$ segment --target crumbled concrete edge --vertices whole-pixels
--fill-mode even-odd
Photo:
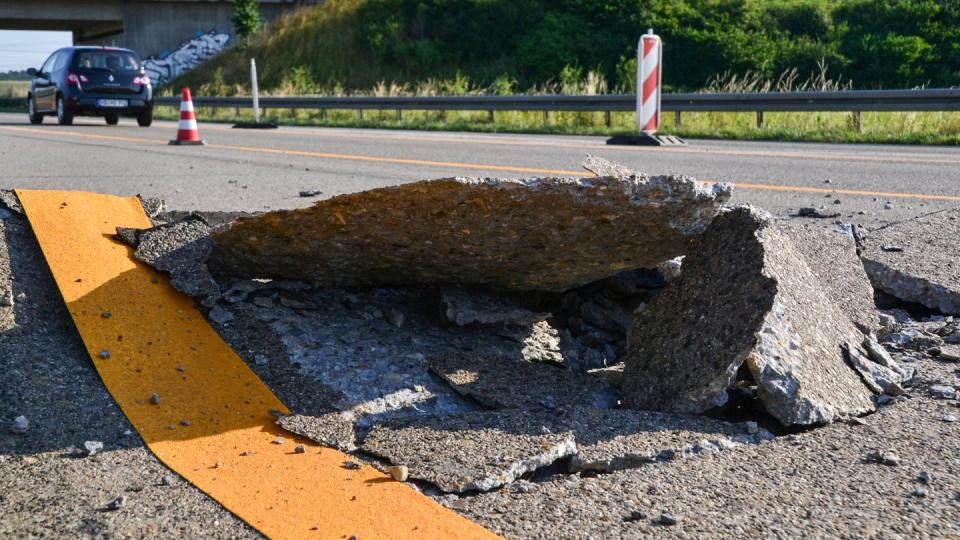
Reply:
[[[903,301],[918,303],[947,315],[960,315],[960,291],[953,290],[918,276],[913,276],[875,260],[870,259],[868,255],[863,255],[862,259],[864,267],[874,288],[881,290]]]
[[[583,472],[587,471],[609,473],[637,468],[647,465],[679,459],[684,459],[736,449],[744,446],[757,444],[774,439],[774,435],[766,429],[758,428],[756,434],[746,434],[713,438],[706,438],[694,443],[684,445],[664,447],[656,451],[631,453],[624,453],[607,459],[584,461],[579,453],[572,456],[570,462],[570,472]]]
[[[643,177],[644,175],[622,164],[611,161],[601,157],[588,154],[581,164],[582,168],[594,174],[599,177],[608,176],[621,177],[632,176]]]
[[[357,449],[354,416],[348,413],[335,412],[319,416],[295,415],[282,416],[276,422],[282,429],[311,440],[319,444],[345,452],[352,452]]]
[[[576,454],[577,447],[574,439],[571,435],[560,443],[548,448],[544,452],[516,462],[501,474],[488,476],[470,483],[459,491],[489,491],[511,483],[525,474],[550,465],[559,460]]]
[[[19,215],[24,215],[24,210],[14,190],[10,189],[0,189],[0,203],[7,209]]]

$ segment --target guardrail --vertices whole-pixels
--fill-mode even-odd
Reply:
[[[842,111],[854,113],[854,125],[859,129],[861,112],[872,111],[904,112],[913,111],[960,111],[960,89],[924,89],[920,90],[880,90],[813,92],[724,93],[677,93],[662,95],[662,110],[675,112],[675,123],[681,124],[681,112],[756,112],[758,127],[763,128],[764,112],[805,112]],[[495,111],[543,111],[545,123],[550,112],[604,112],[609,127],[611,112],[631,112],[636,110],[636,95],[596,95],[592,96],[542,95],[516,95],[512,96],[405,96],[385,97],[363,96],[333,97],[259,97],[259,107],[266,109],[358,110],[362,116],[364,110],[395,110],[399,121],[404,110],[461,111],[486,110],[491,122]],[[252,108],[252,97],[213,97],[195,96],[194,107],[223,107]],[[156,99],[158,105],[175,106],[179,103],[178,97]]]
[[[763,112],[809,112],[838,111],[853,112],[857,121],[861,111],[960,111],[960,88],[947,89],[838,91],[832,92],[708,93],[677,93],[662,95],[662,110],[674,112],[679,122],[681,112],[756,112],[758,128],[763,126]],[[399,119],[404,110],[459,111],[488,111],[492,120],[494,111],[543,111],[545,120],[549,112],[606,112],[609,125],[609,112],[633,112],[636,107],[636,95],[598,95],[592,96],[542,95],[482,96],[407,96],[385,97],[363,96],[332,97],[318,96],[290,97],[259,97],[259,107],[270,109],[358,110],[362,116],[364,110],[396,110]],[[194,107],[235,108],[252,108],[252,97],[212,97],[194,95]],[[179,106],[179,97],[158,97],[154,102],[160,106]],[[21,105],[24,100],[2,99],[0,106]]]

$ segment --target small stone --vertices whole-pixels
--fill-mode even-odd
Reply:
[[[212,468],[217,469],[221,468],[222,464],[221,462],[215,462]]]
[[[14,297],[12,291],[7,290],[0,294],[0,306],[5,307],[11,307],[15,305]]]
[[[224,325],[233,320],[235,317],[232,312],[218,305],[210,309],[208,313],[208,318],[212,321],[220,325]]]
[[[893,204],[889,201],[885,203],[884,208],[888,210],[893,208]]]
[[[939,399],[952,400],[957,398],[957,391],[954,387],[945,385],[934,385],[929,388],[930,395],[935,399]]]
[[[663,513],[659,518],[658,523],[665,526],[672,526],[677,525],[678,521],[676,517],[672,515],[667,513]]]
[[[867,460],[871,462],[877,463],[889,466],[898,466],[901,462],[901,458],[895,453],[888,451],[875,451],[867,454]]]
[[[166,486],[170,486],[174,484],[175,480],[173,476],[171,475],[167,475],[163,476],[161,481],[162,485]]]
[[[104,448],[104,443],[100,441],[85,441],[83,444],[88,456],[92,456]]]
[[[282,437],[276,437],[272,442],[272,444],[279,445],[281,445],[285,443],[285,439]]]
[[[362,467],[361,466],[360,464],[353,461],[347,461],[343,462],[342,468],[349,470],[358,470]]]
[[[305,190],[299,192],[299,196],[305,198],[315,197],[321,195],[323,191],[317,190]]]
[[[850,419],[849,419],[848,423],[852,425],[860,426],[867,425],[867,423],[863,418],[859,417],[854,417]]]
[[[929,484],[932,479],[932,475],[927,471],[921,471],[917,477],[917,481],[923,484]]]
[[[922,498],[927,497],[928,493],[928,489],[921,487],[916,487],[911,493],[911,495]]]
[[[10,431],[16,434],[22,434],[26,433],[30,426],[29,420],[24,416],[22,415],[15,418],[11,426]]]
[[[152,393],[150,399],[150,403],[154,405],[159,405],[160,401],[160,398],[158,394],[154,393]]]
[[[403,482],[407,480],[409,473],[408,467],[403,465],[399,466],[393,466],[389,467],[388,471],[390,476],[396,481]]]
[[[126,506],[127,502],[127,498],[125,495],[121,495],[110,502],[106,505],[104,509],[108,511],[115,511],[120,509]]]
[[[306,453],[306,449],[304,445],[303,444],[299,444],[294,448],[294,452],[300,454]]]
[[[112,315],[113,314],[109,311],[105,311],[101,314],[102,318],[107,319],[111,317]]]
[[[181,426],[187,427],[191,426],[191,422],[187,420],[181,420],[180,423]]]
[[[941,421],[949,423],[953,423],[958,421],[958,417],[956,415],[950,414],[944,414]]]
[[[386,319],[388,323],[398,328],[402,327],[404,323],[405,317],[402,312],[395,308],[391,308],[386,315]]]
[[[833,204],[837,205],[842,204],[842,201],[839,199],[835,199],[833,202]]]
[[[111,356],[110,352],[107,350],[101,350],[98,355],[101,359],[109,359]]]
[[[894,245],[882,245],[881,250],[885,252],[903,252],[904,250],[902,247]]]

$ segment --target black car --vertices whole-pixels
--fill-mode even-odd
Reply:
[[[139,125],[144,127],[151,126],[153,115],[153,94],[150,79],[145,73],[136,54],[128,49],[100,47],[67,47],[56,51],[46,60],[40,69],[29,68],[28,72],[33,78],[28,95],[28,113],[31,124],[41,124],[45,115],[56,115],[60,125],[71,125],[75,116],[103,116],[109,125],[117,124],[120,116],[131,116],[136,118]]]

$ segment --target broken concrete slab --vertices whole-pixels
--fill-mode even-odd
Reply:
[[[736,424],[700,416],[674,414],[651,411],[581,409],[572,411],[563,421],[564,426],[574,432],[578,452],[571,458],[571,471],[611,472],[633,468],[656,462],[725,450],[745,444],[753,444],[774,438],[770,432],[754,425],[752,429],[744,424]]]
[[[226,274],[300,279],[331,287],[442,283],[485,286],[503,290],[562,291],[634,268],[651,267],[687,252],[691,241],[704,230],[733,189],[727,184],[705,186],[686,176],[504,179],[482,178],[452,178],[404,184],[330,198],[306,209],[272,212],[237,221],[215,234],[211,266]]]
[[[6,189],[0,189],[0,205],[13,212],[19,215],[24,215],[24,210],[18,199],[14,190]]]
[[[863,336],[835,304],[788,236],[763,211],[742,205],[718,216],[685,258],[681,277],[671,283],[637,316],[630,334],[623,391],[629,407],[697,414],[725,404],[738,370],[745,362],[758,386],[758,394],[767,411],[786,426],[824,423],[874,410],[870,391],[846,362],[841,347],[848,343],[860,343]]]
[[[138,231],[117,229],[118,238],[126,243],[135,243],[134,258],[156,269],[170,274],[170,284],[179,291],[191,296],[203,298],[216,298],[220,293],[218,285],[209,273],[205,262],[212,250],[212,241],[210,237],[210,227],[204,219],[198,216],[189,216],[181,220]]]
[[[443,305],[445,315],[449,321],[459,326],[466,326],[470,324],[502,324],[529,325],[547,319],[550,313],[537,313],[521,307],[503,298],[480,291],[474,290],[470,291],[453,287],[445,287],[441,292],[441,301]]]
[[[641,174],[626,166],[606,159],[598,156],[588,155],[581,165],[584,169],[594,174],[599,177],[621,177],[638,176]]]
[[[873,286],[903,301],[917,303],[945,314],[960,315],[960,267],[956,259],[957,240],[960,236],[960,207],[923,215],[913,219],[896,223],[871,231],[865,239],[861,254],[864,266]]]
[[[574,372],[568,369],[540,363],[524,362],[509,358],[464,353],[438,356],[430,359],[430,369],[448,383],[460,394],[474,399],[485,406],[498,409],[515,408],[525,409],[566,407],[578,405],[600,408],[609,408],[618,405],[618,395],[598,378]]]
[[[501,411],[468,413],[450,416],[421,418],[403,423],[381,423],[374,426],[360,444],[360,450],[387,459],[391,464],[407,466],[410,478],[429,482],[446,492],[489,491],[510,483],[524,474],[549,465],[576,452],[573,434],[569,432],[553,432],[547,427],[555,416],[555,412],[515,409]]]
[[[354,424],[357,416],[350,413],[332,412],[320,416],[298,415],[283,416],[277,420],[277,424],[285,430],[296,434],[328,447],[347,452],[356,451],[356,434]]]
[[[793,245],[803,256],[828,295],[847,316],[862,330],[868,333],[878,327],[878,313],[873,299],[874,293],[873,288],[857,253],[857,246],[853,235],[836,225],[827,225],[791,220],[777,223],[788,234]]]
[[[860,375],[865,385],[876,394],[886,394],[892,396],[898,396],[904,393],[902,376],[897,372],[872,360],[869,355],[859,348],[847,345],[844,349],[849,363]]]

